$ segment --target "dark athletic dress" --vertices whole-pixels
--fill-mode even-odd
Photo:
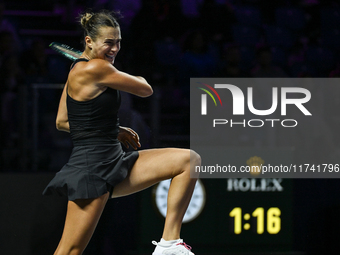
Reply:
[[[68,200],[95,198],[100,196],[108,192],[112,193],[114,186],[121,182],[127,175],[133,166],[139,155],[137,151],[125,153],[122,149],[121,145],[117,138],[119,130],[119,126],[117,113],[120,105],[120,96],[119,91],[108,88],[96,98],[86,101],[77,101],[73,99],[67,94],[67,102],[68,118],[70,126],[70,134],[74,146],[68,163],[59,171],[48,185],[43,192],[44,195],[49,195],[53,193],[68,196]],[[79,61],[89,61],[86,59],[78,59],[73,64],[71,68]]]

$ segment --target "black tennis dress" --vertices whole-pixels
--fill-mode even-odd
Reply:
[[[118,118],[117,114],[120,104],[120,96],[119,91],[108,88],[96,98],[86,101],[77,101],[73,99],[67,94],[67,106],[71,137],[74,146],[68,163],[58,172],[48,185],[43,192],[44,195],[49,195],[53,193],[68,196],[68,200],[95,198],[100,196],[108,192],[112,193],[114,186],[121,182],[125,178],[133,166],[139,155],[137,151],[127,153],[123,151],[120,143],[117,139],[119,128]],[[79,61],[89,61],[86,59],[78,59],[73,64],[71,68]]]

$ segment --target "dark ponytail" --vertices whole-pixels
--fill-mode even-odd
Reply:
[[[79,20],[84,30],[84,37],[86,36],[90,36],[92,40],[94,40],[95,41],[99,33],[99,29],[102,27],[108,27],[106,26],[117,28],[115,27],[119,27],[119,24],[116,19],[112,12],[104,11],[100,11],[102,12],[95,13],[87,12],[85,13],[80,15]]]

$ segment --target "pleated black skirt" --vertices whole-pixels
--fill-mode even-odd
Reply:
[[[138,158],[139,154],[137,151],[129,152],[123,152],[121,145],[117,140],[117,143],[112,144],[108,144],[77,146],[73,148],[69,161],[55,176],[48,185],[43,192],[44,195],[49,195],[55,193],[62,195],[67,196],[69,200],[95,198],[100,196],[108,192],[112,193],[114,187],[123,180],[124,180]]]

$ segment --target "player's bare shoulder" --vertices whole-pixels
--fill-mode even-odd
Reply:
[[[105,60],[101,59],[91,59],[91,60],[87,62],[86,69],[89,72],[94,75],[97,74],[101,75],[106,74],[117,71],[115,67],[112,64]]]
[[[69,73],[68,77],[68,81],[69,83],[82,84],[86,84],[91,83],[92,77],[93,75],[89,73],[89,64],[88,66],[89,61],[79,61],[73,66]]]

